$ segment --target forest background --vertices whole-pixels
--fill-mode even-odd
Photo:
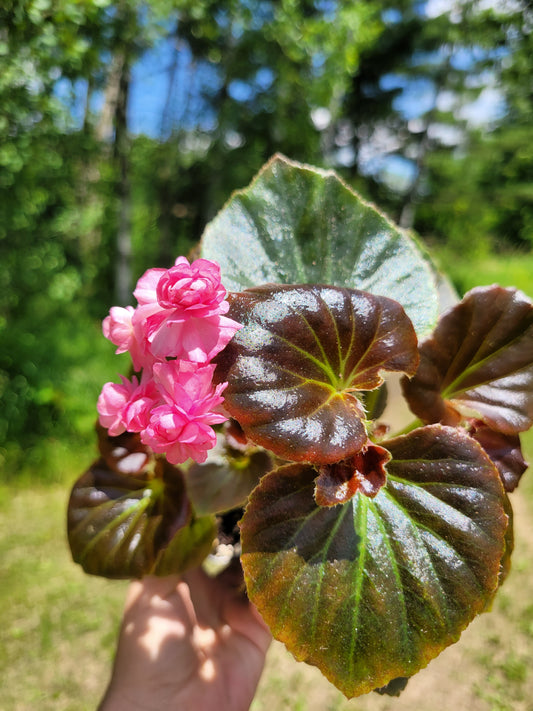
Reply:
[[[406,228],[415,230],[447,269],[460,293],[477,284],[494,282],[517,286],[533,297],[533,11],[528,0],[58,0],[3,0],[0,4],[0,640],[3,707],[8,711],[94,709],[107,683],[125,589],[124,583],[91,578],[72,563],[65,539],[65,511],[69,487],[94,457],[95,404],[101,385],[127,368],[101,334],[101,321],[112,305],[129,303],[134,282],[149,266],[168,266],[197,243],[204,228],[234,190],[246,186],[263,163],[278,150],[293,159],[337,170],[347,182]],[[314,669],[294,662],[279,644],[273,646],[253,709],[287,708],[295,711],[469,708],[473,711],[532,711],[533,590],[533,480],[528,474],[513,501],[516,510],[514,567],[490,614],[480,616],[459,641],[410,682],[400,700],[371,696],[348,702]],[[526,458],[533,459],[533,435],[524,441]]]
[[[112,358],[112,349],[97,333],[111,305],[130,303],[132,286],[146,267],[170,265],[178,254],[187,254],[233,189],[244,187],[267,159],[278,150],[293,159],[336,169],[348,182],[406,228],[412,228],[436,249],[462,292],[476,260],[513,253],[519,266],[533,246],[533,96],[531,82],[533,12],[528,2],[517,0],[187,0],[6,0],[0,9],[0,455],[2,478],[61,479],[72,458],[92,447],[93,405],[102,382],[113,378],[119,367]]]

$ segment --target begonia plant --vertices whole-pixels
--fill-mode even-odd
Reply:
[[[137,282],[135,307],[113,307],[103,325],[104,334],[121,352],[131,354],[131,372],[104,386],[97,405],[99,457],[73,486],[68,509],[68,532],[73,558],[89,573],[118,579],[177,573],[202,564],[212,574],[233,556],[240,557],[247,592],[273,633],[299,659],[317,666],[348,698],[374,690],[394,694],[419,670],[457,638],[477,614],[486,612],[509,569],[512,546],[512,512],[509,496],[526,468],[518,437],[533,424],[533,305],[520,291],[494,286],[475,288],[459,302],[420,245],[357,195],[331,171],[323,171],[275,156],[247,188],[234,194],[204,232],[196,258],[180,256],[169,269],[149,269]]]

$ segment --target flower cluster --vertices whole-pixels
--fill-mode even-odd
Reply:
[[[158,453],[165,453],[170,463],[177,464],[191,458],[202,463],[217,439],[211,425],[227,420],[219,408],[224,399],[222,394],[227,382],[213,387],[212,380],[215,366],[209,362],[224,348],[241,325],[225,316],[229,307],[220,278],[220,267],[214,262],[200,258],[191,263],[184,257],[179,257],[170,269],[150,269],[139,279],[134,293],[138,307],[113,307],[103,323],[104,336],[117,346],[117,353],[129,352],[136,374],[131,379],[121,376],[121,384],[105,383],[99,398],[97,408],[101,424],[115,437],[125,431],[140,433],[142,442]]]

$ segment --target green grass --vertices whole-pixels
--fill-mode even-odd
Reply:
[[[125,584],[87,577],[72,563],[65,536],[65,517],[67,486],[0,487],[0,514],[2,522],[0,540],[0,666],[2,670],[1,707],[7,711],[31,709],[63,711],[70,710],[94,709],[106,682],[115,641]]]
[[[0,487],[0,667],[2,671],[2,710],[7,711],[53,711],[95,709],[107,683],[126,584],[89,577],[72,563],[65,538],[65,511],[68,493],[67,486]],[[289,709],[293,711],[408,711],[432,711],[443,708],[467,708],[471,711],[533,711],[533,670],[529,661],[533,658],[533,566],[533,476],[525,477],[513,499],[516,515],[516,544],[512,571],[489,614],[478,617],[457,644],[448,649],[413,679],[399,699],[370,695],[349,702],[313,668],[294,661],[279,643],[272,647],[253,710]],[[527,436],[527,454],[533,460],[533,435]]]
[[[450,276],[459,292],[462,294],[477,285],[483,285],[498,284],[505,287],[517,287],[533,298],[533,253],[508,252],[497,255],[490,255],[479,260],[457,258],[457,254],[452,254],[443,250],[437,256],[439,263],[445,272]]]
[[[65,537],[65,513],[69,486],[90,462],[94,445],[83,444],[85,435],[73,445],[60,436],[46,441],[22,477],[0,486],[0,630],[1,708],[5,711],[73,711],[94,710],[107,684],[126,585],[87,576],[71,561]],[[475,619],[457,644],[449,648],[413,679],[398,700],[372,694],[349,702],[312,667],[295,662],[279,643],[273,645],[252,711],[288,710],[293,711],[430,711],[452,708],[474,711],[533,711],[533,565],[533,472],[528,473],[512,498],[516,516],[516,546],[511,574],[498,595],[492,611]],[[463,291],[478,283],[499,283],[519,287],[533,296],[533,256],[515,255],[505,259],[492,257],[474,266],[455,263],[452,276]],[[88,370],[80,367],[67,389],[75,419],[85,434],[92,425],[94,384],[99,366],[93,363]],[[39,461],[47,460],[47,485],[35,484]],[[526,435],[526,453],[533,462],[533,433]],[[118,366],[105,376],[112,379]]]

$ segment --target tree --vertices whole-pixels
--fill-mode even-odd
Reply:
[[[505,100],[505,110],[488,132],[479,132],[473,135],[468,149],[455,159],[438,152],[429,161],[430,190],[435,196],[430,209],[429,203],[420,213],[422,229],[432,223],[432,231],[439,235],[450,235],[455,245],[459,245],[465,234],[471,235],[477,233],[487,236],[495,247],[504,248],[510,245],[521,248],[530,248],[533,241],[533,153],[530,140],[533,118],[533,94],[528,82],[523,79],[529,75],[533,45],[532,18],[531,9],[523,2],[514,13],[494,17],[505,51],[500,58],[498,88]]]
[[[310,117],[311,109],[325,102],[333,107],[358,59],[358,48],[372,39],[382,27],[370,1],[349,9],[341,3],[262,2],[257,8],[241,0],[216,0],[138,3],[105,0],[12,0],[0,9],[0,99],[5,140],[0,148],[0,161],[5,169],[0,179],[0,275],[3,325],[1,373],[3,401],[0,435],[4,441],[19,442],[25,450],[45,434],[58,430],[64,407],[64,380],[76,355],[67,335],[86,313],[101,318],[114,299],[115,286],[125,293],[130,277],[130,250],[134,277],[143,270],[148,252],[164,263],[198,239],[206,222],[222,204],[232,188],[242,186],[271,153],[279,149],[300,158],[320,162],[320,137]],[[184,71],[169,73],[168,94],[159,135],[134,137],[128,122],[131,115],[132,70],[151,47],[173,41]],[[178,110],[172,100],[176,94],[189,97],[188,111]],[[346,41],[363,25],[369,29],[363,41]]]
[[[351,4],[283,1],[262,3],[257,6],[238,0],[210,0],[203,3],[181,3],[173,42],[174,54],[170,66],[162,132],[165,148],[157,153],[161,180],[155,175],[157,193],[168,197],[167,204],[161,203],[160,223],[165,236],[174,230],[182,234],[178,224],[184,215],[193,240],[198,238],[205,224],[223,204],[231,190],[245,184],[264,161],[277,150],[305,161],[323,162],[322,137],[312,121],[313,111],[325,105],[332,116],[337,114],[350,76],[357,67],[361,50],[371,44],[382,28],[379,10],[370,2]]]
[[[332,0],[267,0],[258,4],[243,0],[135,0],[11,0],[0,9],[0,127],[5,138],[0,145],[0,307],[4,323],[1,377],[4,384],[3,433],[13,437],[50,430],[50,421],[62,417],[62,386],[58,373],[59,347],[51,329],[75,322],[74,312],[101,318],[114,301],[125,303],[131,284],[150,263],[165,266],[195,245],[204,229],[235,188],[241,188],[274,152],[305,162],[340,168],[348,181],[388,210],[403,225],[464,250],[487,245],[494,234],[518,245],[531,244],[531,151],[528,141],[531,118],[531,94],[523,79],[529,71],[531,51],[530,10],[524,5],[512,11],[468,0],[439,15],[411,0],[367,0],[353,4]],[[477,127],[467,110],[490,84],[501,98],[506,113]],[[138,108],[139,66],[159,75],[159,95],[147,92],[142,101],[153,108],[152,122],[140,132],[134,111]]]
[[[388,210],[405,227],[414,227],[424,235],[450,241],[464,249],[480,247],[488,242],[493,229],[499,229],[496,206],[504,204],[481,187],[488,182],[506,183],[500,167],[506,162],[504,144],[512,140],[509,135],[500,145],[500,125],[516,130],[521,122],[512,109],[512,92],[526,93],[523,71],[530,61],[527,49],[530,23],[525,5],[512,11],[507,6],[496,3],[489,7],[477,1],[455,3],[444,12],[429,4],[423,12],[419,5],[408,0],[401,3],[381,3],[387,27],[376,43],[363,55],[344,108],[345,120],[338,125],[336,142],[348,155],[347,175]],[[512,80],[510,67],[521,61],[521,69]],[[514,235],[521,234],[521,228],[515,226]],[[522,141],[515,132],[514,141]],[[514,204],[513,215],[519,214]]]
[[[81,184],[86,182],[82,168],[94,147],[87,136],[74,136],[72,118],[67,108],[68,96],[61,101],[62,79],[85,78],[98,68],[98,52],[94,42],[105,11],[93,3],[57,3],[11,2],[3,5],[0,15],[0,93],[2,136],[0,147],[0,226],[1,340],[0,380],[2,384],[0,439],[24,438],[26,447],[53,427],[58,417],[61,398],[56,370],[63,361],[50,324],[77,299],[91,272],[88,241],[78,229],[82,221],[79,216]]]

